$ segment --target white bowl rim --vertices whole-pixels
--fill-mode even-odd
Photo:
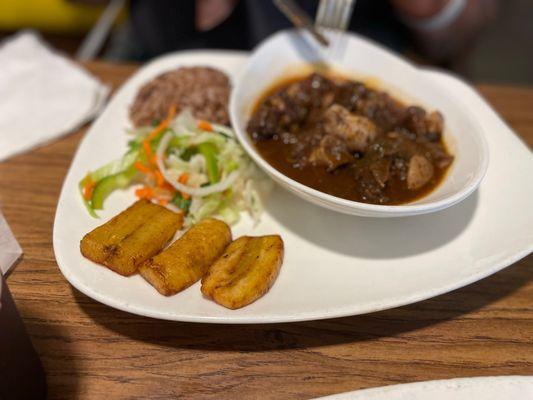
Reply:
[[[481,159],[474,173],[473,179],[466,185],[455,193],[439,200],[421,204],[411,203],[400,205],[382,205],[359,202],[342,198],[326,193],[305,185],[285,175],[274,167],[263,158],[251,143],[247,131],[239,129],[237,122],[237,101],[241,91],[243,83],[242,79],[253,60],[255,54],[271,41],[279,37],[297,32],[297,29],[286,29],[278,32],[268,37],[253,50],[245,67],[231,92],[229,108],[231,124],[240,143],[250,157],[268,174],[296,190],[323,201],[348,209],[365,211],[374,216],[378,214],[385,216],[404,216],[424,214],[441,210],[453,206],[466,198],[478,188],[487,172],[489,161],[489,148],[482,128],[478,121],[473,118],[467,113],[462,114],[477,128],[472,131],[480,146]],[[353,40],[362,41],[371,46],[377,51],[388,56],[393,56],[397,61],[407,65],[418,73],[424,70],[412,63],[392,53],[381,45],[351,32],[346,34]],[[435,87],[430,80],[425,80]],[[450,97],[454,97],[449,93],[445,94]],[[454,98],[454,101],[460,102],[459,99]],[[364,217],[364,214],[357,214]],[[461,110],[466,109],[461,106]]]

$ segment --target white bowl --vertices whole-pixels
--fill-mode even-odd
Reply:
[[[361,79],[371,79],[374,85],[411,104],[418,104],[429,110],[439,110],[444,116],[446,130],[444,138],[455,159],[442,183],[428,195],[416,201],[402,205],[375,205],[348,200],[324,193],[304,185],[288,177],[269,164],[258,152],[246,131],[246,127],[257,100],[279,79],[305,72],[305,67],[325,60],[325,55],[304,32],[292,30],[277,33],[262,43],[252,54],[232,93],[230,103],[230,117],[237,136],[247,153],[259,166],[281,186],[308,201],[331,210],[353,215],[377,217],[393,217],[423,214],[445,209],[463,200],[480,185],[488,166],[488,148],[482,128],[469,112],[468,106],[425,77],[420,69],[365,39],[354,35],[343,34],[337,48],[344,47],[343,56],[329,56],[328,61],[334,69]]]

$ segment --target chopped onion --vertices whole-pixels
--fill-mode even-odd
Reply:
[[[171,132],[167,132],[160,141],[156,154],[157,164],[164,178],[175,188],[181,192],[194,196],[203,197],[215,193],[224,191],[231,187],[239,175],[239,171],[234,171],[221,181],[215,184],[204,187],[194,188],[180,183],[173,179],[171,174],[167,171],[163,160],[168,144],[171,139],[172,134]]]
[[[221,133],[226,136],[231,138],[235,138],[235,135],[232,129],[223,125],[218,124],[214,123],[211,123],[212,126],[215,132]]]

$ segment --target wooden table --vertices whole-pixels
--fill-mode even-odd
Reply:
[[[488,278],[464,288],[421,303],[368,315],[314,322],[270,325],[238,326],[207,325],[159,321],[128,314],[95,302],[70,286],[57,267],[52,248],[52,225],[61,185],[79,141],[85,129],[39,149],[0,164],[0,205],[24,251],[24,257],[7,281],[47,373],[50,397],[71,399],[176,398],[307,398],[363,388],[424,380],[486,375],[533,374],[533,256],[529,257]],[[519,134],[532,146],[533,139],[533,89],[483,85],[478,88]],[[91,71],[117,88],[137,67],[95,63],[88,66]]]

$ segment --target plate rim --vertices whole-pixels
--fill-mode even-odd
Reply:
[[[438,379],[395,384],[383,386],[360,389],[352,391],[337,393],[316,398],[313,400],[347,400],[351,398],[355,395],[356,399],[364,395],[378,396],[392,394],[412,394],[414,390],[428,386],[432,386],[439,388],[454,383],[464,386],[471,387],[477,384],[487,384],[501,382],[505,384],[512,384],[518,381],[528,383],[533,388],[533,375],[506,375],[492,376],[487,376],[461,377],[445,379]],[[411,393],[399,393],[401,389],[410,390]]]

